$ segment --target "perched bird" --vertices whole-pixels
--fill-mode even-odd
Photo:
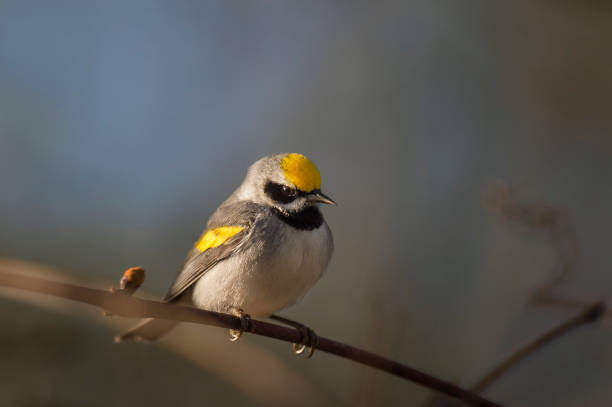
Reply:
[[[243,182],[212,215],[205,230],[187,256],[185,263],[163,299],[167,302],[178,302],[213,311],[273,318],[301,330],[304,344],[294,348],[298,354],[308,345],[313,351],[316,338],[312,330],[296,322],[274,315],[278,311],[298,302],[324,273],[333,251],[332,234],[319,209],[319,204],[336,204],[333,200],[321,192],[321,175],[313,162],[302,154],[291,153],[264,157],[250,166]],[[119,337],[117,341],[131,339],[152,341],[171,330],[178,322],[156,319],[147,319]],[[230,332],[234,340],[240,336],[240,332]]]

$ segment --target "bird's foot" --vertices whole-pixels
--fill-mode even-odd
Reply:
[[[302,339],[299,344],[295,342],[293,345],[294,353],[298,355],[303,353],[308,346],[309,352],[306,358],[311,358],[318,344],[318,337],[314,331],[310,328],[306,326],[302,326],[301,328],[297,328],[302,336]]]
[[[307,358],[311,358],[318,344],[318,337],[314,330],[313,330],[307,326],[296,321],[275,315],[272,315],[270,318],[292,327],[296,329],[300,332],[301,338],[300,343],[294,343],[293,346],[294,353],[298,355],[302,354],[309,347],[309,352]]]
[[[251,319],[250,315],[244,313],[243,309],[237,308],[233,308],[232,311],[233,315],[240,317],[241,325],[240,329],[230,329],[229,331],[230,337],[230,341],[234,342],[238,340],[242,335],[244,331],[251,331]]]

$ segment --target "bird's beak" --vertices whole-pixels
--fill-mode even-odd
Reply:
[[[328,204],[333,205],[337,205],[337,203],[332,199],[326,195],[324,194],[319,190],[315,190],[308,194],[308,197],[309,201],[314,202]]]

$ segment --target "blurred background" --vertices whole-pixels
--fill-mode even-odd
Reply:
[[[143,291],[154,298],[163,294],[212,211],[240,182],[249,164],[264,155],[294,151],[309,155],[323,173],[323,189],[340,204],[323,210],[335,236],[336,250],[328,272],[299,305],[283,312],[326,336],[380,353],[467,387],[512,349],[575,312],[564,308],[529,304],[534,290],[548,278],[557,258],[545,232],[503,219],[484,205],[483,192],[492,180],[501,179],[516,190],[517,199],[562,209],[574,231],[580,254],[560,290],[573,299],[608,298],[612,285],[610,242],[612,195],[612,6],[607,1],[452,1],[368,2],[104,1],[2,1],[0,7],[0,253],[3,270],[39,270],[35,263],[49,266],[48,275],[104,288],[116,283],[126,267],[140,265],[148,271]],[[113,344],[111,337],[134,321],[104,317],[84,305],[0,290],[0,404],[8,406],[273,405],[418,405],[431,395],[424,388],[320,352],[310,360],[294,356],[288,344],[248,335],[230,345],[225,330],[184,325],[156,345]],[[612,395],[612,329],[606,323],[579,328],[523,362],[483,394],[507,406],[609,406]]]

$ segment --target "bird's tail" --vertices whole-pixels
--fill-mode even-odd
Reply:
[[[143,320],[137,325],[121,335],[116,336],[114,339],[116,343],[132,340],[133,341],[155,341],[173,329],[178,322],[169,320],[148,318]]]

